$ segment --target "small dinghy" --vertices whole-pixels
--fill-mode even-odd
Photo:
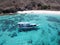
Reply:
[[[37,29],[37,25],[35,23],[25,22],[18,22],[18,28],[24,30],[30,29],[29,30],[33,29]]]

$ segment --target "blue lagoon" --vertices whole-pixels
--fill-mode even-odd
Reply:
[[[60,15],[58,14],[41,14],[29,13],[25,14],[27,13],[23,14],[18,14],[10,15],[0,16],[0,45],[60,45]],[[35,30],[33,29],[29,31],[30,30],[26,31],[21,31],[23,32],[19,31],[17,23],[20,22],[27,22],[36,23],[39,27],[39,29]]]

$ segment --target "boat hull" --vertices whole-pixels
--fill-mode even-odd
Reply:
[[[19,28],[19,32],[25,32],[34,30],[38,30],[38,27],[21,27],[23,28]]]

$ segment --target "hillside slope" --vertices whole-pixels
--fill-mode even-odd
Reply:
[[[42,10],[40,9],[47,10],[60,10],[60,0],[0,0],[0,9],[4,9],[5,11],[5,9],[16,8],[20,8],[26,10]]]

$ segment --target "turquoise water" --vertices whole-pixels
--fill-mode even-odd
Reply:
[[[16,14],[12,15],[8,16],[10,15],[0,16],[0,45],[60,45],[60,15],[54,14],[36,14],[30,13],[32,14]],[[19,22],[26,22],[37,23],[35,24],[39,25],[39,29],[35,30],[28,31],[24,32],[23,30],[23,32],[19,32],[17,24]]]

